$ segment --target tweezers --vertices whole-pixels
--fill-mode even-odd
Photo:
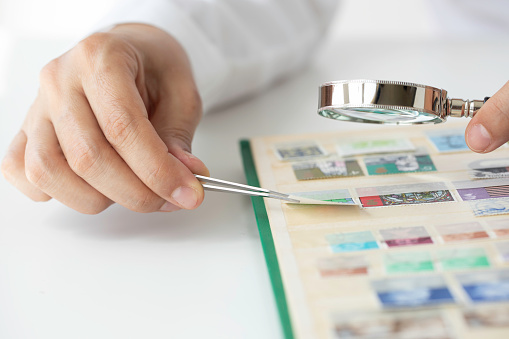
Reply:
[[[256,196],[277,199],[293,203],[300,203],[300,200],[290,198],[290,195],[262,188],[247,185],[238,183],[231,182],[219,179],[212,178],[195,174],[195,177],[201,182],[203,187],[207,190],[214,191],[234,193],[242,194],[252,196]]]

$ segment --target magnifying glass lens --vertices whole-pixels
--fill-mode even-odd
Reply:
[[[331,108],[320,110],[319,114],[325,117],[337,120],[367,123],[390,124],[413,124],[436,123],[440,123],[444,121],[436,115],[409,109],[408,110],[398,109],[372,108],[352,107],[345,108]]]

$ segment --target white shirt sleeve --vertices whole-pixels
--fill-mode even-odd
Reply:
[[[204,104],[204,111],[261,90],[271,83],[296,71],[304,65],[322,36],[334,13],[337,0],[147,0],[141,1],[130,0],[119,3],[117,7],[99,23],[101,28],[123,23],[141,23],[153,25],[166,31],[181,43],[189,56],[198,88]]]

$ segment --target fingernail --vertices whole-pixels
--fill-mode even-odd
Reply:
[[[169,202],[165,202],[161,208],[160,207],[159,211],[164,212],[173,212],[181,209],[181,208]]]
[[[483,152],[487,150],[490,145],[492,141],[490,133],[487,130],[482,124],[475,124],[469,131],[467,137],[467,143],[470,148],[475,151],[479,152]]]
[[[185,187],[184,186],[177,188],[172,194],[172,198],[182,207],[186,209],[191,209],[197,206],[198,198],[197,192],[193,189],[189,187]]]

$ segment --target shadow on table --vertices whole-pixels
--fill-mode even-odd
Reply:
[[[110,240],[123,240],[137,238],[145,238],[156,241],[209,240],[234,240],[238,238],[258,238],[258,233],[250,199],[247,197],[221,193],[208,192],[204,203],[197,209],[192,211],[182,210],[170,213],[164,213],[160,212],[145,214],[130,211],[119,205],[114,205],[98,215],[85,215],[81,214],[61,205],[48,214],[45,223],[56,228],[65,229],[79,234],[96,238],[106,238]]]

